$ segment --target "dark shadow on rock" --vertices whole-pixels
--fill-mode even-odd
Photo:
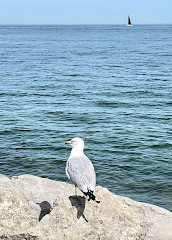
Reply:
[[[21,234],[17,235],[5,235],[7,236],[4,235],[0,236],[0,240],[39,240],[39,237],[30,235],[28,234]]]
[[[39,221],[41,221],[42,218],[51,212],[52,208],[49,202],[45,201],[44,201],[40,203],[36,203],[40,206],[41,210],[39,217]]]
[[[84,197],[78,196],[70,196],[69,199],[71,203],[71,205],[76,207],[77,211],[77,217],[78,219],[82,216],[85,221],[88,222],[88,221],[84,215],[85,204],[86,200]]]

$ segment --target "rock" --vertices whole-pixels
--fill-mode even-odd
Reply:
[[[80,192],[78,197],[73,196],[74,192],[74,186],[70,184],[55,181],[30,175],[25,175],[9,178],[0,174],[0,239],[17,240],[66,240],[83,239],[116,240],[172,240],[172,213],[164,209],[153,205],[137,202],[125,197],[118,196],[112,193],[105,188],[98,186],[96,189],[96,197],[102,201],[98,204],[92,201],[87,201]]]
[[[17,234],[25,231],[30,228],[30,229],[34,226],[37,221],[31,217],[30,211],[29,210],[18,197],[13,193],[11,189],[0,188],[0,233],[1,235],[10,234]]]
[[[11,188],[22,200],[30,210],[33,215],[37,215],[37,219],[38,218],[43,214],[43,212],[51,210],[53,203],[59,195],[60,196],[65,196],[67,197],[74,194],[74,187],[73,185],[58,181],[54,181],[52,180],[31,175],[27,175],[15,176],[10,178],[6,177],[8,176],[0,175],[0,187],[4,187]],[[78,190],[78,195],[79,193],[82,197],[84,195]]]
[[[169,239],[167,240],[172,240],[172,213],[167,210],[150,204],[139,202],[137,202],[131,199],[124,197],[118,196],[119,200],[121,201],[133,209],[141,221],[144,229],[144,240],[164,240]]]
[[[130,240],[138,239],[142,232],[141,222],[133,210],[126,205],[117,200],[114,194],[110,193],[107,189],[101,187],[97,187],[96,194],[101,201],[100,205],[90,200],[90,202],[86,201],[84,197],[80,197],[70,196],[69,198],[63,197],[58,197],[50,214],[45,216],[39,224],[38,226],[38,230],[40,233],[42,239],[45,239],[42,237],[48,237],[53,240],[57,240],[57,232],[58,234],[58,239],[67,239],[71,240],[78,239],[96,240],[101,239],[119,239],[123,240],[126,239]]]

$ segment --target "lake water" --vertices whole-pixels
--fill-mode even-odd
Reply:
[[[77,136],[82,137],[85,141],[85,153],[92,161],[95,167],[97,176],[97,184],[106,187],[114,193],[161,206],[172,211],[172,43],[171,39],[172,33],[172,25],[138,25],[129,28],[121,25],[89,25],[54,26],[0,26],[0,173],[10,176],[24,174],[31,174],[57,180],[68,181],[65,172],[65,165],[70,153],[70,148],[64,145],[65,141]]]

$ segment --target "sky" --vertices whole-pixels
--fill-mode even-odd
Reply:
[[[128,13],[130,16],[133,24],[172,24],[172,0],[0,0],[0,24],[126,24]]]

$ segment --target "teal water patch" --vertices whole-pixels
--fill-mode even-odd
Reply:
[[[85,141],[85,152],[92,161],[95,167],[97,175],[97,184],[106,187],[114,193],[130,197],[137,200],[159,205],[172,211],[171,198],[172,183],[171,178],[172,173],[171,162],[172,158],[171,147],[171,120],[172,116],[171,109],[171,94],[172,90],[171,79],[172,75],[171,66],[171,25],[155,25],[135,26],[130,30],[124,26],[116,25],[98,26],[0,26],[0,51],[1,55],[0,62],[0,76],[1,80],[0,101],[0,173],[10,176],[22,174],[31,174],[63,181],[68,181],[65,172],[65,165],[70,153],[70,149],[64,145],[65,141],[77,136],[82,137]]]

